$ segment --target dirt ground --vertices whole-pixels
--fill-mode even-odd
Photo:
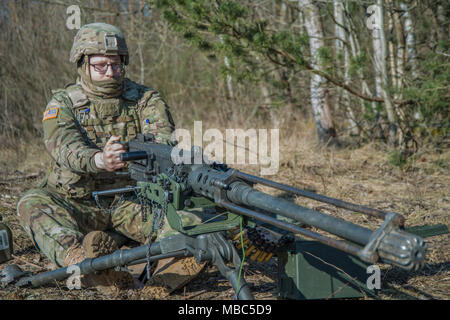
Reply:
[[[280,145],[280,168],[277,175],[268,177],[272,180],[340,199],[386,211],[394,211],[402,214],[406,219],[406,227],[428,224],[444,224],[449,226],[450,206],[450,178],[449,174],[450,160],[450,150],[422,149],[402,167],[392,165],[385,149],[375,144],[341,149],[327,149],[316,146],[309,137],[292,136]],[[38,186],[44,175],[50,161],[39,141],[31,143],[21,143],[19,147],[4,148],[0,153],[0,213],[4,222],[11,228],[14,235],[14,259],[0,265],[0,272],[6,265],[17,264],[23,269],[37,273],[49,269],[49,261],[36,250],[20,226],[16,217],[16,205],[22,194],[30,188]],[[365,297],[359,299],[431,299],[450,300],[450,236],[446,234],[425,239],[428,246],[425,268],[416,272],[409,272],[387,265],[381,265],[382,274],[381,287],[376,297]],[[130,300],[151,299],[137,290],[128,290],[114,296],[102,294],[93,289],[68,290],[62,282],[47,287],[34,289],[7,287],[0,290],[0,299],[69,299],[73,300],[112,299],[126,299]],[[167,299],[180,300],[232,300],[235,294],[230,284],[221,276],[216,267],[208,265],[198,277],[183,288],[170,295]],[[267,263],[258,263],[247,260],[244,266],[245,277],[256,299],[278,299],[277,276],[277,259],[273,258]],[[355,214],[310,200],[297,198],[295,203],[375,229],[381,222],[361,214]],[[258,175],[258,167],[239,167],[245,172]],[[260,187],[264,192],[281,195],[265,187]]]

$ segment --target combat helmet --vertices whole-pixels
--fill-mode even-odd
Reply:
[[[129,54],[124,35],[118,28],[112,25],[104,23],[93,23],[82,26],[76,35],[70,53],[70,62],[76,63],[85,55],[99,54],[108,55],[118,55],[123,56],[123,61],[126,66],[129,61]]]

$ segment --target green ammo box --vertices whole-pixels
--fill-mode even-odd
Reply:
[[[316,241],[298,240],[293,243],[291,250],[279,256],[278,273],[278,280],[279,298],[284,299],[293,299],[298,300],[344,298],[356,298],[375,295],[374,291],[368,289],[366,283],[371,274],[366,273],[369,265],[354,256]]]
[[[12,233],[10,229],[4,224],[0,222],[0,263],[2,263],[11,259],[12,259],[13,250]]]

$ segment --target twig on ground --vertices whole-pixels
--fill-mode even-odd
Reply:
[[[188,300],[203,294],[208,291],[206,290],[201,290],[201,291],[194,293],[184,298],[187,300]]]
[[[32,266],[41,270],[47,270],[47,268],[43,267],[40,266],[32,263],[23,258],[13,254],[14,255],[11,255],[13,258],[18,260],[28,265]]]
[[[0,206],[3,206],[10,209],[15,210],[16,210],[16,206],[15,204],[11,204],[4,202],[0,204],[2,205]]]

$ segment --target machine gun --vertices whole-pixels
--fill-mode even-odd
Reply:
[[[137,197],[152,213],[153,219],[165,217],[170,225],[178,234],[131,249],[120,250],[110,255],[86,260],[78,264],[81,274],[85,274],[114,267],[150,262],[169,257],[194,256],[198,262],[211,261],[230,282],[238,299],[254,299],[250,289],[241,273],[242,260],[246,255],[261,263],[292,249],[295,236],[306,237],[329,248],[334,248],[354,256],[368,264],[385,263],[410,271],[418,270],[423,266],[427,245],[421,237],[403,230],[404,218],[399,213],[386,212],[342,201],[251,175],[218,163],[194,163],[200,154],[155,142],[152,135],[140,135],[129,143],[129,151],[120,155],[122,161],[129,161],[129,176],[136,181],[136,186],[104,191],[94,192],[93,197],[131,192],[136,193]],[[371,230],[344,220],[296,204],[290,201],[255,190],[254,184],[259,184],[378,218],[385,220],[379,229]],[[3,275],[16,285],[37,287],[54,280],[61,280],[71,276],[67,267],[33,276],[25,274],[14,265]],[[186,224],[180,212],[196,215],[202,222]],[[312,231],[304,226],[317,228],[333,236]],[[242,255],[237,252],[236,246],[244,251]]]

